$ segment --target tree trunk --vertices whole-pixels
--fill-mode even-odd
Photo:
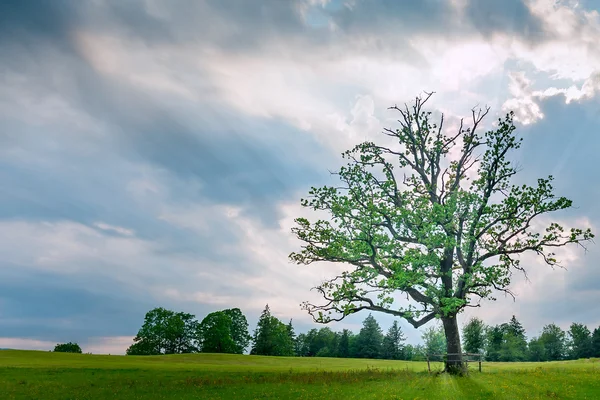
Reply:
[[[444,371],[450,374],[457,375],[462,375],[467,373],[466,365],[463,363],[462,356],[462,352],[460,340],[460,335],[456,315],[448,315],[447,317],[443,317],[442,319],[447,345],[447,357],[445,361],[445,367]]]

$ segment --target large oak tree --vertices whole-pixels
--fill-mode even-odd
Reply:
[[[575,228],[567,231],[557,223],[551,223],[542,233],[532,227],[537,216],[571,207],[571,200],[553,195],[552,176],[538,180],[536,186],[510,184],[517,170],[507,157],[510,151],[519,148],[521,139],[516,138],[512,112],[499,120],[496,128],[480,134],[480,126],[489,109],[472,110],[472,124],[466,128],[462,120],[458,131],[448,135],[444,132],[443,114],[438,124],[432,122],[431,114],[422,108],[433,93],[416,99],[411,107],[390,107],[399,113],[399,130],[385,129],[383,133],[395,141],[390,147],[366,141],[341,155],[349,161],[337,174],[342,183],[339,187],[310,188],[310,198],[300,201],[304,207],[329,212],[330,218],[311,222],[305,218],[297,218],[293,232],[303,243],[301,251],[290,254],[290,259],[301,265],[324,261],[347,264],[346,271],[316,287],[325,300],[324,304],[304,303],[304,307],[317,322],[339,321],[348,315],[363,310],[379,311],[403,318],[417,328],[438,317],[442,320],[449,353],[462,353],[456,316],[467,306],[476,306],[475,299],[492,298],[495,290],[512,294],[509,287],[513,270],[526,271],[519,263],[519,254],[535,252],[550,266],[559,265],[552,249],[572,243],[582,243],[594,237],[591,231]],[[445,370],[462,374],[464,366],[460,357],[450,357]],[[406,294],[406,301],[400,301],[399,293]],[[475,179],[469,179],[469,174],[475,172]]]

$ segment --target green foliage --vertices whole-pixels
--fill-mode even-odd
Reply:
[[[235,348],[234,353],[241,354],[243,353],[250,343],[251,337],[248,331],[248,323],[246,318],[239,308],[234,308],[230,309],[222,310],[231,320],[231,326],[230,330],[232,339],[234,343]],[[290,325],[291,327],[291,320]]]
[[[491,361],[499,361],[501,356],[501,351],[504,338],[504,331],[503,326],[497,325],[495,326],[490,326],[486,328],[486,360]]]
[[[543,327],[542,332],[539,339],[543,345],[546,358],[545,360],[552,361],[561,360],[565,358],[566,354],[566,348],[565,344],[566,334],[560,327],[554,324],[550,324]]]
[[[340,340],[338,346],[338,352],[337,356],[342,358],[346,358],[350,357],[351,353],[350,343],[353,335],[354,334],[347,329],[344,329],[341,334],[340,336]]]
[[[382,350],[382,358],[386,359],[399,360],[404,359],[404,353],[403,355],[405,337],[400,326],[399,327],[398,321],[394,321],[383,339]]]
[[[525,330],[520,322],[519,322],[513,314],[508,324],[503,324],[502,326],[504,334],[501,348],[500,361],[524,361],[527,356],[527,339],[525,334]]]
[[[537,253],[549,265],[558,265],[553,249],[567,244],[580,243],[593,239],[592,231],[575,228],[568,230],[553,222],[543,231],[532,230],[537,216],[572,207],[571,200],[553,195],[552,177],[538,179],[536,186],[510,184],[517,170],[508,159],[509,153],[520,147],[521,140],[515,134],[512,112],[498,120],[497,127],[481,134],[478,128],[490,109],[473,113],[473,125],[446,136],[443,130],[443,116],[439,125],[432,122],[431,112],[424,111],[423,106],[432,94],[423,99],[417,98],[412,108],[391,107],[401,114],[399,130],[385,129],[385,134],[397,143],[389,147],[370,142],[361,143],[341,155],[349,162],[337,172],[341,185],[310,188],[308,199],[301,199],[302,206],[329,214],[329,218],[313,221],[298,217],[292,231],[303,243],[300,251],[290,254],[290,259],[300,265],[326,261],[348,265],[346,271],[316,287],[325,300],[324,306],[305,302],[303,306],[317,322],[326,323],[363,310],[382,312],[403,318],[417,328],[436,318],[452,319],[475,299],[493,299],[494,290],[509,292],[513,271],[521,270],[518,255],[527,252]],[[495,357],[521,357],[523,340],[518,335],[506,340],[510,345],[503,350],[501,333],[497,349],[491,351]],[[396,292],[404,292],[410,300],[405,303],[397,301]],[[475,172],[476,177],[470,181],[468,172]],[[458,332],[450,332],[453,338],[459,337]]]
[[[598,380],[599,360],[551,363],[540,365],[519,363],[496,365],[484,363],[484,373],[473,373],[468,379],[424,373],[427,363],[361,359],[325,359],[272,357],[268,358],[243,355],[197,354],[141,357],[129,357],[98,355],[80,355],[30,351],[2,351],[0,357],[0,399],[33,399],[56,400],[70,399],[122,400],[160,399],[164,400],[221,399],[387,399],[391,398],[440,400],[453,399],[469,400],[492,399],[600,399]],[[432,364],[433,369],[442,368],[437,364]]]
[[[257,355],[284,356],[293,356],[295,353],[295,346],[292,340],[288,326],[284,324],[278,319],[270,314],[270,310],[267,304],[260,317],[252,340],[253,344],[250,354]]]
[[[572,323],[568,331],[569,339],[569,358],[574,359],[587,358],[592,356],[593,348],[592,336],[590,331],[585,325],[577,323]]]
[[[149,311],[145,316],[143,325],[134,339],[134,344],[127,349],[127,355],[148,355],[189,353],[198,351],[197,342],[198,324],[194,315],[181,312],[176,312],[159,307]]]
[[[595,357],[600,358],[600,327],[599,327],[594,330],[594,331],[592,335],[591,354],[592,357]]]
[[[493,327],[486,328],[486,344],[485,349],[486,355],[486,359],[490,361],[501,361],[506,362],[523,361],[528,359],[527,340],[523,326],[513,315],[510,321]]]
[[[463,328],[463,333],[464,351],[468,353],[479,353],[483,351],[485,344],[485,325],[483,321],[479,318],[473,317],[467,322]]]
[[[547,358],[543,342],[539,338],[535,337],[529,341],[528,348],[528,360],[538,362],[547,360]]]
[[[407,344],[404,348],[404,356],[405,360],[412,361],[424,361],[427,359],[426,355],[427,351],[423,345],[415,345]]]
[[[422,337],[424,344],[424,350],[427,355],[441,355],[446,353],[446,339],[443,328],[439,326],[434,327],[430,326],[423,332]],[[431,359],[436,359],[435,357]]]
[[[232,336],[232,317],[221,311],[208,314],[201,322],[199,328],[199,333],[200,351],[207,353],[242,353],[241,349],[237,348]]]
[[[53,351],[55,352],[72,353],[82,353],[82,351],[80,347],[77,343],[68,342],[68,343],[61,344],[57,344],[54,349]]]
[[[379,358],[381,354],[383,337],[382,330],[375,318],[370,313],[363,322],[363,326],[358,335],[356,341],[356,356],[362,358]]]

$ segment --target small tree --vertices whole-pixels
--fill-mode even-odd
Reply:
[[[528,348],[528,355],[527,357],[529,361],[546,361],[547,359],[545,350],[544,345],[539,338],[534,337],[529,341]]]
[[[433,327],[429,326],[422,335],[422,338],[424,342],[424,348],[427,355],[439,355],[444,353],[446,348],[446,340],[442,326]],[[451,359],[456,358],[456,354],[448,357]]]
[[[239,352],[232,336],[232,317],[221,311],[208,314],[202,321],[199,327],[199,333],[200,351],[204,353],[237,353]]]
[[[81,354],[82,350],[78,344],[73,342],[70,342],[62,344],[57,344],[54,349],[53,351],[56,352],[74,353],[78,353]]]
[[[270,309],[267,304],[260,317],[252,340],[253,344],[250,354],[257,355],[286,356],[293,356],[295,352],[294,342],[291,339],[288,327],[275,317],[271,315]]]
[[[382,350],[382,357],[386,359],[398,360],[403,359],[403,354],[405,337],[400,326],[399,327],[398,321],[394,321],[383,339]]]
[[[298,218],[292,232],[304,243],[300,252],[291,254],[290,259],[301,265],[324,261],[347,264],[350,269],[316,287],[325,300],[323,305],[304,303],[304,307],[317,322],[339,321],[348,315],[364,310],[382,312],[403,318],[417,328],[438,317],[443,321],[448,353],[462,353],[456,316],[479,297],[493,299],[494,289],[513,295],[509,288],[513,269],[524,271],[519,262],[519,255],[528,252],[538,253],[549,266],[558,265],[552,249],[572,243],[580,244],[594,237],[590,230],[572,229],[567,234],[559,224],[551,223],[543,233],[533,229],[533,221],[540,215],[572,207],[571,200],[553,195],[552,178],[538,179],[537,186],[509,184],[517,170],[506,157],[510,151],[520,147],[520,140],[514,135],[513,112],[498,120],[498,126],[480,135],[479,128],[489,109],[472,111],[472,127],[465,128],[462,121],[457,132],[449,135],[443,133],[443,114],[439,124],[432,123],[431,114],[422,108],[432,94],[417,99],[412,107],[390,107],[400,113],[400,129],[385,129],[384,133],[397,143],[389,146],[372,142],[362,143],[341,155],[349,161],[337,174],[343,184],[337,187],[310,188],[310,199],[300,201],[303,206],[329,213],[331,218],[311,222],[305,218]],[[451,373],[466,372],[461,359],[453,360],[444,368]],[[406,293],[408,302],[401,304],[396,292]],[[451,150],[458,145],[458,157],[450,159]],[[474,180],[468,175],[477,167]]]
[[[520,322],[519,323],[514,314],[508,324],[502,324],[503,337],[500,352],[500,361],[522,361],[526,359],[527,355],[527,339],[525,334],[525,330]]]
[[[479,353],[483,351],[485,343],[485,325],[483,321],[479,318],[473,317],[464,325],[463,330],[463,334],[464,348],[467,353]]]
[[[593,331],[591,342],[591,356],[594,357],[600,358],[600,326]]]
[[[358,335],[356,345],[357,356],[361,358],[380,358],[383,335],[381,328],[374,317],[370,313],[363,322],[363,326]]]
[[[566,334],[560,327],[554,324],[550,324],[543,327],[542,333],[539,339],[544,346],[545,356],[548,361],[553,361],[562,360],[566,354],[566,348],[565,344]]]
[[[500,325],[494,326],[488,326],[486,329],[486,359],[490,361],[498,361],[500,360],[503,341],[504,339],[504,327]]]
[[[350,343],[353,335],[354,334],[347,329],[344,329],[341,334],[340,339],[338,346],[338,351],[337,356],[342,358],[346,358],[350,357],[351,353]]]
[[[228,315],[231,320],[231,326],[230,330],[235,349],[235,354],[241,354],[245,351],[249,344],[251,339],[248,329],[248,323],[246,318],[239,308],[233,308],[231,309],[222,310],[224,314]]]
[[[568,332],[569,340],[569,354],[570,358],[575,359],[586,358],[592,356],[592,336],[590,331],[585,325],[577,323],[572,323]]]
[[[134,339],[134,344],[127,349],[127,355],[148,355],[189,353],[198,351],[197,342],[198,322],[192,314],[171,311],[161,307],[148,311],[145,316],[143,325]]]

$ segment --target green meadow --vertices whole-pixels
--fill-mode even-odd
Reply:
[[[112,356],[5,350],[0,352],[0,399],[7,399],[307,399],[600,399],[600,359],[541,363],[484,363],[482,373],[478,372],[475,364],[468,377],[456,377],[438,373],[428,373],[426,363],[401,361],[356,359],[279,357],[204,354],[161,356]],[[432,369],[440,371],[442,364],[432,364]]]

